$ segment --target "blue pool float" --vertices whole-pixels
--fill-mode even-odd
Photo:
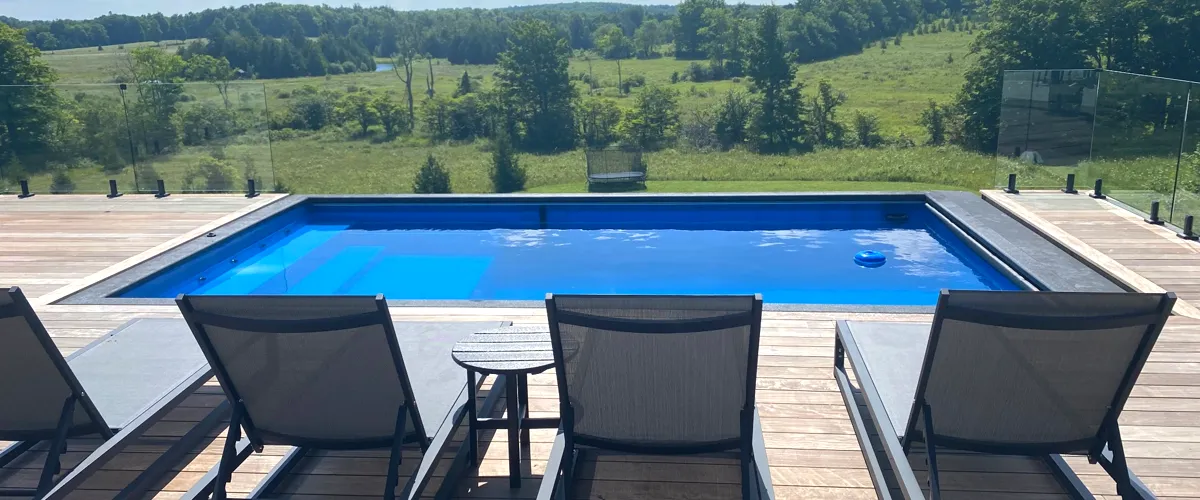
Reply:
[[[857,253],[854,257],[856,264],[869,268],[875,268],[883,266],[886,261],[886,256],[881,252],[870,250],[865,250]]]

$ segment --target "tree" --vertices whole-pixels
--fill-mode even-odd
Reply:
[[[356,122],[361,128],[361,135],[366,137],[370,125],[377,123],[379,116],[373,104],[374,102],[370,93],[364,90],[346,94],[336,103],[336,113],[343,120]]]
[[[651,85],[642,89],[636,96],[634,106],[625,116],[621,126],[622,133],[629,142],[645,149],[656,149],[665,145],[668,139],[672,137],[679,122],[679,111],[677,101],[677,92],[672,89],[655,85]]]
[[[1095,49],[1100,43],[1095,37],[1098,32],[1090,27],[1083,12],[1083,2],[1076,0],[997,0],[992,3],[989,13],[991,29],[979,35],[974,42],[973,50],[981,55],[966,73],[965,82],[957,98],[957,105],[963,112],[963,138],[969,148],[994,154],[997,144],[1002,91],[1003,71],[1011,69],[1044,69],[1089,67],[1089,57],[1094,57]]]
[[[380,124],[384,127],[385,133],[388,138],[392,138],[411,130],[411,122],[407,121],[407,115],[400,105],[393,100],[390,92],[376,95],[371,101],[370,105]]]
[[[684,0],[677,8],[677,20],[675,37],[676,47],[676,58],[681,59],[688,59],[705,57],[702,46],[704,38],[700,31],[704,27],[703,14],[708,8],[724,8],[724,0]]]
[[[624,59],[630,57],[634,51],[634,47],[632,41],[628,38],[620,27],[615,24],[606,24],[597,29],[593,36],[595,47],[605,59]]]
[[[752,91],[757,94],[757,108],[751,122],[751,139],[762,153],[785,153],[795,148],[808,149],[799,141],[806,134],[805,111],[801,95],[802,85],[794,81],[794,73],[788,62],[783,43],[779,35],[780,8],[772,6],[763,9],[759,17],[754,36],[750,45],[748,74],[752,80]]]
[[[493,157],[491,176],[494,193],[508,193],[524,190],[527,175],[524,170],[519,164],[518,159],[509,139],[506,135],[500,134],[494,142]]]
[[[925,127],[929,137],[928,144],[938,146],[945,144],[946,140],[946,110],[931,99],[927,108],[922,113],[919,123]]]
[[[205,54],[200,54],[191,57],[187,62],[187,74],[190,79],[208,82],[214,85],[223,99],[226,108],[230,108],[231,105],[228,94],[230,83],[237,75],[225,57],[219,59]]]
[[[571,105],[577,91],[570,81],[568,70],[569,46],[547,22],[533,20],[517,24],[513,29],[507,50],[500,56],[497,85],[521,127],[523,144],[528,148],[545,151],[572,148],[576,139]]]
[[[414,181],[413,192],[419,194],[447,194],[452,192],[449,173],[430,152],[425,163],[419,170]]]
[[[170,127],[168,121],[175,111],[177,105],[183,98],[183,89],[180,83],[187,64],[179,55],[168,53],[153,47],[139,47],[128,52],[119,64],[119,70],[125,81],[136,83],[136,90],[139,96],[139,109],[145,116],[146,121],[141,128],[144,134],[150,134],[146,139],[148,145],[156,140],[161,141],[168,138],[161,133]],[[154,150],[161,149],[155,146]]]
[[[472,83],[468,73],[465,69],[459,83],[459,84],[452,96],[456,98],[472,93]]]
[[[409,119],[410,124],[415,122],[414,100],[412,91],[413,77],[413,67],[419,56],[419,49],[420,35],[416,25],[412,23],[406,23],[398,29],[396,40],[397,49],[395,53],[391,55],[393,62],[393,70],[397,76],[404,84],[407,99]]]
[[[723,7],[706,9],[702,17],[705,26],[700,31],[703,40],[702,47],[709,57],[713,71],[723,79],[724,76],[741,76],[744,72],[745,44],[745,37],[744,20],[732,13],[730,9]]]
[[[866,148],[873,148],[883,143],[883,139],[879,132],[880,128],[878,117],[874,115],[860,112],[855,112],[853,120],[853,124],[856,146]]]
[[[637,57],[644,59],[654,58],[658,56],[658,48],[663,42],[665,30],[659,22],[652,19],[643,23],[637,30],[634,35],[634,41]]]
[[[723,150],[728,150],[737,145],[744,143],[746,139],[746,126],[752,112],[751,102],[743,91],[729,90],[717,105],[714,128],[717,139]]]
[[[0,23],[0,165],[20,160],[28,166],[43,166],[56,149],[55,126],[59,121],[61,105],[58,95],[54,89],[49,86],[57,80],[57,75],[40,57],[40,52],[26,41],[24,32]]]
[[[617,129],[621,122],[622,112],[613,100],[602,98],[590,98],[582,101],[579,106],[577,111],[579,130],[584,140],[585,145],[589,147],[602,147],[618,141]]]
[[[810,106],[810,113],[811,117],[809,125],[813,136],[814,143],[826,146],[841,146],[844,134],[844,126],[836,119],[836,109],[847,100],[844,93],[835,91],[829,82],[823,80],[819,83],[817,96],[813,97]]]
[[[568,24],[568,34],[570,46],[577,49],[588,49],[592,47],[592,39],[583,17],[579,14],[573,14]]]

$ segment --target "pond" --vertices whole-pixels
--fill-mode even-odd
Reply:
[[[385,72],[390,71],[394,68],[393,64],[387,63],[377,63],[376,66],[375,72]]]

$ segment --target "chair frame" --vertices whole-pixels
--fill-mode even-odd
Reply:
[[[702,320],[674,321],[650,320],[630,320],[595,317],[559,311],[553,294],[547,294],[546,301],[559,395],[561,422],[537,499],[544,500],[555,498],[569,498],[582,446],[601,450],[646,455],[687,455],[739,451],[743,499],[759,498],[773,500],[774,496],[759,417],[755,404],[756,377],[761,329],[762,295],[756,293],[751,311]],[[579,326],[599,326],[609,330],[645,334],[695,333],[738,327],[750,327],[745,399],[741,412],[740,434],[739,438],[684,446],[654,446],[576,436],[573,429],[574,411],[569,398],[562,338],[559,325],[564,323]],[[690,296],[673,296],[682,300]],[[672,296],[654,296],[660,298]]]
[[[312,320],[250,320],[196,311],[186,295],[180,295],[176,301],[210,363],[233,409],[228,431],[216,477],[194,490],[200,497],[211,491],[213,500],[227,499],[226,486],[238,466],[250,455],[250,451],[261,452],[264,447],[264,438],[280,440],[295,446],[253,492],[249,498],[270,494],[310,450],[317,449],[337,450],[390,448],[389,465],[383,498],[394,500],[403,445],[417,443],[425,455],[434,443],[439,443],[438,451],[445,445],[456,426],[443,426],[442,435],[430,439],[415,405],[415,399],[385,298],[380,294],[375,297],[376,310],[369,313]],[[205,329],[205,325],[245,328],[248,322],[256,329],[268,333],[311,333],[371,326],[382,326],[406,402],[398,410],[394,436],[389,439],[349,440],[315,440],[266,432],[257,428],[247,412],[242,399],[223,364],[213,362],[220,359]],[[422,487],[427,479],[414,473],[405,488],[404,497]],[[404,431],[410,418],[415,430],[407,435]],[[452,416],[462,412],[451,411]]]
[[[70,367],[69,361],[86,353],[119,333],[132,322],[117,328],[64,358],[40,319],[19,287],[11,287],[8,291],[13,303],[0,307],[0,318],[23,318],[30,327],[46,355],[51,361],[71,392],[64,402],[57,425],[52,433],[40,432],[0,433],[0,439],[16,441],[0,451],[0,468],[8,465],[42,441],[49,441],[46,458],[36,488],[0,488],[0,497],[22,496],[48,500],[66,498],[72,490],[95,472],[97,467],[120,452],[210,377],[207,367],[191,374],[187,381],[172,388],[147,406],[137,417],[122,428],[111,427],[105,420]],[[153,482],[200,442],[228,411],[228,405],[219,405],[175,443],[113,498],[120,499],[138,497]],[[66,450],[68,438],[97,434],[104,442],[57,482],[54,477],[62,471],[61,456]],[[72,426],[76,404],[89,415],[92,425]]]
[[[882,447],[903,497],[909,500],[926,498],[906,456],[915,443],[924,443],[930,469],[928,484],[933,500],[941,497],[936,448],[940,446],[951,449],[989,454],[1042,457],[1055,477],[1074,498],[1089,499],[1094,497],[1060,456],[1086,446],[1089,463],[1099,463],[1116,483],[1118,495],[1128,499],[1151,499],[1156,498],[1128,467],[1118,422],[1118,418],[1176,301],[1175,293],[1164,294],[1121,382],[1097,435],[1086,440],[1058,443],[1034,443],[1023,445],[958,439],[936,435],[932,409],[924,398],[937,345],[945,319],[960,319],[988,325],[1049,330],[1068,330],[1082,322],[1091,321],[1097,324],[1107,318],[1091,319],[1084,317],[1039,318],[1034,320],[1013,315],[994,321],[985,321],[986,315],[973,314],[971,310],[948,305],[950,291],[941,290],[909,419],[902,439],[884,438],[898,435],[892,427],[878,390],[868,372],[862,370],[864,359],[847,321],[838,321],[835,341],[834,374],[880,499],[891,499],[883,471],[869,437],[870,433],[846,371],[845,359],[849,358],[858,380],[859,388]],[[921,415],[927,416],[921,429],[916,428]],[[1149,319],[1143,315],[1135,318],[1114,318],[1120,320]]]

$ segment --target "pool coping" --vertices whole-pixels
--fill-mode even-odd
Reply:
[[[299,205],[312,202],[378,203],[399,202],[422,204],[462,203],[559,203],[682,202],[830,202],[863,201],[923,202],[948,222],[952,230],[961,231],[969,243],[976,243],[985,258],[1008,269],[1038,289],[1060,291],[1128,291],[1115,280],[1089,266],[1013,217],[987,202],[977,194],[957,191],[933,191],[929,192],[825,192],[803,193],[686,193],[664,194],[637,193],[605,194],[459,194],[437,195],[291,195],[244,215],[213,230],[137,263],[118,273],[54,302],[63,305],[174,305],[172,298],[118,298],[113,295],[179,262],[222,242],[263,221]],[[798,312],[855,312],[909,314],[930,314],[934,306],[902,306],[855,304],[764,304],[764,310]],[[543,301],[475,300],[389,300],[387,305],[396,307],[544,307]]]

